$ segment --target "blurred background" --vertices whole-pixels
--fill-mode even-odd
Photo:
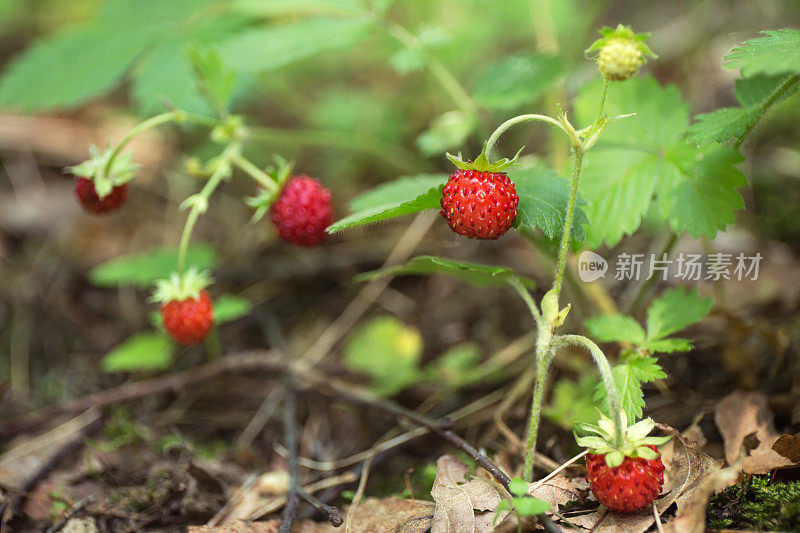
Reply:
[[[194,86],[183,50],[196,41],[216,47],[237,74],[233,111],[263,129],[258,141],[248,144],[246,156],[263,166],[277,153],[296,162],[296,171],[316,177],[332,190],[338,218],[348,213],[347,202],[359,192],[402,176],[450,171],[444,151],[478,154],[482,140],[502,121],[521,112],[552,112],[597,75],[597,66],[583,54],[603,25],[629,24],[638,32],[653,32],[649,44],[658,57],[642,68],[663,83],[675,84],[697,114],[734,104],[735,72],[722,68],[722,58],[734,47],[765,29],[800,25],[800,2],[707,0],[609,1],[549,0],[227,0],[1,0],[0,15],[0,417],[16,417],[30,409],[122,383],[132,375],[105,371],[101,361],[112,348],[151,325],[147,288],[105,286],[92,281],[92,269],[115,258],[177,244],[185,217],[176,205],[200,186],[185,169],[188,157],[208,158],[219,151],[201,128],[163,127],[140,136],[129,146],[141,168],[124,209],[106,218],[84,214],[73,197],[73,178],[61,170],[87,158],[90,143],[105,147],[141,120],[173,105],[197,113],[210,112]],[[780,426],[799,422],[797,376],[800,287],[800,186],[800,100],[790,97],[760,123],[743,145],[746,207],[726,234],[704,243],[682,236],[676,249],[731,247],[766,252],[760,282],[745,287],[732,283],[701,287],[719,306],[708,320],[691,332],[698,350],[662,361],[670,378],[648,392],[648,413],[676,427],[685,427],[715,399],[735,387],[767,389]],[[193,236],[209,246],[217,292],[249,301],[250,311],[218,329],[222,353],[286,343],[293,353],[304,353],[350,304],[362,288],[353,275],[380,267],[404,234],[412,255],[429,254],[508,266],[548,286],[554,245],[539,235],[534,248],[518,233],[489,244],[456,237],[442,221],[410,218],[334,235],[317,249],[297,249],[280,242],[267,219],[251,225],[251,210],[241,200],[254,192],[249,182],[233,179],[219,190]],[[449,412],[509,382],[525,368],[531,323],[522,305],[504,289],[475,290],[453,279],[398,278],[359,316],[354,329],[344,328],[326,361],[333,368],[362,348],[371,352],[402,337],[423,373],[383,392],[415,407],[446,382],[434,412]],[[242,376],[165,399],[149,399],[131,415],[149,429],[145,441],[178,432],[225,458],[268,392],[262,380]],[[325,444],[306,444],[308,455],[322,459],[361,451],[392,425],[364,427],[344,409],[333,410],[304,436],[325,435]],[[578,353],[557,362],[557,379],[566,382],[551,400],[549,433],[568,436],[572,406],[590,362]],[[568,144],[541,127],[521,127],[504,136],[503,150],[520,146],[562,173],[567,166]],[[641,230],[606,255],[658,249],[668,235],[646,220]],[[263,431],[236,460],[246,464],[271,462],[277,427]],[[462,383],[445,379],[451,363],[458,372],[487,362],[512,345],[510,363]],[[418,447],[385,482],[389,492],[403,490],[402,473],[409,464],[425,465],[435,456]],[[596,311],[593,297],[571,287],[573,329]],[[202,348],[176,348],[169,369],[181,370],[204,362]],[[490,420],[471,424],[467,433],[490,443],[500,438]],[[525,400],[505,416],[519,434],[525,422]],[[611,281],[605,289],[622,303],[633,296],[628,286]],[[544,438],[544,450],[560,461],[569,451]],[[145,378],[160,370],[133,374]]]

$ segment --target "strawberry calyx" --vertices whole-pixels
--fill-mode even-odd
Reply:
[[[460,170],[496,173],[500,173],[511,167],[519,165],[518,159],[524,148],[523,146],[512,159],[504,158],[491,163],[487,155],[488,143],[485,143],[483,150],[479,156],[472,161],[464,161],[460,152],[455,156],[446,152],[446,157]]]
[[[183,301],[189,299],[199,300],[201,291],[213,282],[207,271],[199,271],[194,268],[191,268],[183,274],[174,273],[167,279],[158,280],[156,283],[156,288],[150,300],[153,302],[164,304],[174,301]]]
[[[96,145],[89,146],[90,158],[78,165],[67,167],[64,170],[75,175],[92,181],[98,198],[102,200],[112,192],[114,188],[125,184],[134,178],[140,166],[132,162],[130,153],[115,153],[114,149],[110,147],[102,151]]]
[[[615,41],[620,42],[620,41],[632,44],[643,56],[643,63],[647,56],[654,58],[658,57],[649,47],[645,42],[650,37],[651,33],[647,32],[636,34],[630,26],[619,24],[616,28],[604,27],[599,31],[602,37],[594,42],[585,52],[587,54],[601,50],[608,45]]]
[[[245,203],[255,211],[252,217],[251,221],[256,222],[265,216],[269,211],[272,205],[280,194],[285,184],[291,175],[294,165],[295,164],[276,154],[274,157],[275,164],[266,168],[265,172],[277,185],[277,189],[270,189],[264,188],[260,189],[258,193],[252,197],[245,199]]]
[[[626,457],[641,458],[648,460],[656,459],[659,454],[649,447],[663,445],[671,439],[671,435],[662,437],[648,436],[655,427],[655,422],[649,418],[644,419],[628,426],[625,414],[621,412],[621,420],[625,429],[622,433],[622,442],[616,443],[616,427],[613,420],[602,414],[597,425],[581,423],[577,425],[577,430],[589,435],[581,436],[576,435],[577,444],[588,449],[590,453],[605,456],[607,467],[614,468],[621,465]]]

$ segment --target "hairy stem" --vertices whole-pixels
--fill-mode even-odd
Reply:
[[[607,93],[609,83],[609,79],[604,76],[603,79],[603,84],[601,90],[600,102],[599,105],[598,110],[593,126],[594,128],[599,123],[602,117],[604,109]]]
[[[552,331],[547,328],[542,328],[539,333],[536,352],[536,369],[537,381],[532,400],[530,416],[523,471],[523,479],[533,482],[535,452],[541,415],[541,411],[544,395],[548,370],[552,355],[551,345],[552,341]]]
[[[560,245],[554,284],[553,288],[555,292],[557,301],[560,294],[566,263],[566,257],[571,241],[571,236],[580,178],[583,157],[584,153],[582,147],[573,147],[573,167],[572,176],[570,184],[570,191],[562,237]]]
[[[278,184],[266,173],[257,167],[251,162],[236,152],[232,157],[232,162],[239,168],[251,177],[264,188],[275,193],[279,190]]]
[[[622,408],[620,402],[618,390],[615,382],[610,364],[599,346],[591,340],[581,335],[565,335],[554,338],[554,344],[558,345],[562,344],[578,346],[582,347],[588,350],[600,371],[604,386],[608,395],[609,405],[614,421],[616,430],[615,435],[615,446],[622,446],[624,429],[622,421]]]

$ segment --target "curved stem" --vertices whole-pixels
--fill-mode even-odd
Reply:
[[[523,480],[533,481],[536,442],[537,442],[543,401],[549,364],[552,359],[552,333],[547,329],[541,329],[537,344],[536,357],[536,386],[532,399],[527,441],[526,440],[525,459],[523,470]]]
[[[185,266],[188,247],[194,227],[200,215],[205,209],[208,199],[223,179],[229,175],[230,171],[230,164],[240,149],[240,144],[236,142],[227,146],[221,155],[216,168],[200,192],[196,195],[196,199],[191,205],[190,211],[181,236],[178,253],[178,273],[182,275],[185,270]]]
[[[535,320],[537,327],[541,327],[542,318],[539,309],[527,289],[518,278],[514,277],[509,280],[509,284],[514,288],[526,304]]]
[[[609,81],[608,77],[603,77],[603,82],[598,110],[593,126],[594,127],[600,122],[604,109]]]
[[[513,126],[521,123],[537,121],[548,123],[557,127],[569,136],[569,133],[560,122],[553,118],[545,115],[535,114],[525,114],[510,119],[501,124],[490,136],[486,143],[485,152],[486,156],[488,157],[502,134]]]
[[[560,245],[554,285],[554,289],[557,301],[560,294],[566,263],[566,257],[571,241],[571,237],[573,222],[581,171],[583,157],[584,153],[582,148],[573,148],[573,170],[570,185],[570,192],[562,237]]]
[[[247,159],[237,152],[232,157],[232,162],[239,168],[251,177],[263,187],[269,191],[276,192],[279,190],[279,186],[268,174],[264,172]]]
[[[622,422],[622,408],[620,402],[618,390],[614,380],[611,367],[607,359],[598,345],[589,339],[580,335],[563,335],[554,338],[554,345],[566,344],[584,347],[588,350],[599,369],[607,392],[610,406],[615,425],[615,446],[621,446],[625,429]]]
[[[126,134],[113,149],[110,155],[104,170],[105,175],[108,175],[112,166],[114,160],[125,146],[134,138],[141,133],[149,129],[165,123],[177,120],[180,112],[174,111],[170,111],[152,117],[142,122],[130,130]]]

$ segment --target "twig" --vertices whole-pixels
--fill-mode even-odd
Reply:
[[[87,505],[94,501],[94,495],[90,494],[80,500],[70,507],[59,520],[46,530],[46,533],[54,533],[62,529],[62,528],[72,516]]]
[[[340,527],[343,523],[343,519],[338,508],[324,503],[314,496],[308,493],[304,490],[301,487],[298,493],[301,498],[311,505],[318,511],[327,517],[328,521],[335,527]]]
[[[296,402],[296,392],[292,384],[289,384],[288,391],[285,401],[284,408],[284,423],[287,445],[289,452],[289,462],[290,485],[279,533],[291,533],[292,526],[300,501],[300,485],[297,461],[298,447],[297,441]]]
[[[655,521],[655,523],[658,533],[663,533],[663,529],[660,517],[660,513],[658,511],[655,501],[653,501],[652,504],[653,513]]]
[[[534,483],[530,490],[534,490],[538,488],[546,482],[553,478],[560,472],[568,467],[589,453],[587,449],[571,459],[564,463],[554,470],[549,474],[542,479]]]

